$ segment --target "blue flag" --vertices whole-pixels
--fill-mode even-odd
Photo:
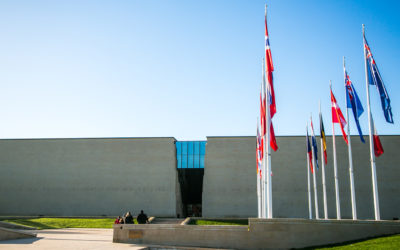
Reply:
[[[373,58],[371,51],[366,40],[365,35],[364,37],[365,58],[367,65],[367,71],[369,84],[374,85],[376,86],[379,93],[381,99],[381,103],[385,118],[388,123],[393,123],[392,111],[391,109],[390,100],[387,92],[383,82],[377,66],[374,59]]]
[[[311,136],[313,151],[314,149],[314,158],[316,162],[316,167],[317,171],[319,169],[318,158],[318,152],[316,138],[314,132],[313,124],[312,122],[312,118],[311,120],[311,130],[312,136]]]
[[[362,105],[354,87],[347,73],[346,69],[344,69],[345,75],[346,99],[347,97],[347,108],[351,108],[352,109],[356,124],[359,135],[362,142],[365,143],[362,133],[359,121],[359,118],[364,111]]]

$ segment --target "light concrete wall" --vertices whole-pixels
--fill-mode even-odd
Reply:
[[[326,220],[290,219],[249,219],[249,226],[206,226],[184,225],[135,225],[129,224],[113,226],[113,242],[137,244],[163,245],[218,248],[227,249],[290,249],[333,244],[392,234],[400,233],[400,221],[378,221]]]
[[[177,180],[175,138],[107,138],[105,139],[32,139],[0,140],[0,215],[33,215],[80,216],[121,215],[127,211],[131,211],[137,214],[142,209],[150,216],[176,216],[176,186]]]
[[[205,159],[205,165],[203,181],[202,212],[203,217],[245,217],[257,215],[256,192],[256,165],[255,156],[256,142],[254,137],[208,137],[207,141]]]
[[[203,197],[203,216],[206,217],[257,216],[256,179],[256,166],[255,153],[256,141],[255,137],[209,137],[206,150]],[[277,152],[272,152],[272,163],[273,207],[274,217],[308,218],[306,157],[305,136],[288,136],[286,137],[276,137],[279,148]],[[400,147],[400,136],[380,136],[385,151],[383,155],[376,160],[381,214],[381,219],[391,219],[395,217],[400,218],[400,169],[400,155],[397,151]],[[362,144],[358,136],[352,136],[353,160],[358,218],[363,219],[373,219],[374,217],[368,137],[365,137],[366,144]],[[351,207],[347,147],[341,136],[336,136],[336,143],[342,218],[352,218]],[[329,218],[336,218],[334,181],[333,172],[332,137],[327,136],[328,165],[325,170],[326,174],[327,198]],[[319,214],[323,219],[323,202],[321,169],[317,173]],[[320,150],[319,137],[318,139],[318,150]]]

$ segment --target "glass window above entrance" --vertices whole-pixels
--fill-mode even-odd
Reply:
[[[177,141],[176,143],[177,157],[177,162],[178,164],[177,168],[204,168],[204,161],[205,153],[206,141]]]

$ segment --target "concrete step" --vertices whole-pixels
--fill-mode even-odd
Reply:
[[[151,222],[151,224],[176,224],[178,225],[182,223],[185,219],[186,218],[154,218]]]

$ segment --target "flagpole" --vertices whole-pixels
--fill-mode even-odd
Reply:
[[[338,180],[337,169],[336,153],[335,134],[334,124],[332,120],[332,132],[333,150],[334,168],[335,189],[336,203],[336,208],[337,218],[338,220],[341,219],[340,205],[339,190]],[[330,82],[330,90],[331,88],[331,80]]]
[[[266,157],[267,163],[267,169],[266,174],[267,182],[266,180],[267,189],[266,198],[267,214],[267,218],[270,219],[273,217],[272,210],[272,193],[271,172],[271,153],[270,140],[269,142],[270,136],[270,128],[271,124],[270,109],[270,100],[269,95],[270,94],[266,95],[266,116],[267,118],[266,139],[267,159]],[[266,17],[267,9],[267,5],[265,5],[265,19]],[[264,71],[266,72],[266,64],[265,67]],[[265,46],[265,50],[263,51],[266,51],[266,43]],[[264,91],[265,93],[266,89],[265,87]]]
[[[328,219],[328,212],[327,201],[326,190],[325,171],[325,161],[324,152],[322,135],[320,136],[321,148],[321,153],[322,171],[322,177],[323,193],[324,211],[324,219]],[[319,102],[319,109],[320,119],[322,119],[321,106],[320,100]]]
[[[314,170],[312,174],[313,175],[313,179],[314,197],[314,201],[315,215],[316,219],[319,219],[319,215],[318,198],[317,191],[316,174],[316,164],[314,154],[315,156],[314,148],[313,144],[311,147],[312,151],[312,155],[313,155],[312,159],[313,169]],[[315,135],[314,131],[313,126],[312,127],[312,135],[315,139]],[[312,116],[311,114],[310,118],[311,124],[312,122]],[[313,143],[313,138],[312,140],[312,145]]]
[[[307,168],[307,172],[308,190],[308,203],[309,215],[309,219],[312,219],[312,206],[310,184],[310,170],[309,161],[308,152],[307,152],[306,151]],[[308,138],[306,135],[306,145],[308,145]],[[306,128],[307,134],[308,132],[308,125],[307,123]],[[308,151],[308,148],[307,150]]]
[[[263,152],[262,173],[261,185],[262,191],[261,201],[262,205],[261,204],[262,210],[262,218],[266,218],[267,213],[266,209],[267,209],[265,196],[266,192],[266,184],[265,186],[266,178],[266,149],[267,145],[266,136],[266,131],[264,131],[264,133],[263,138],[264,136]],[[266,95],[266,91],[265,90],[266,86],[265,75],[265,60],[263,57],[262,72],[263,77],[262,88],[262,101],[264,106],[264,99]],[[266,119],[265,121],[266,115],[264,113],[264,125],[266,121]]]
[[[375,220],[380,220],[380,214],[379,201],[378,188],[376,170],[375,161],[373,140],[372,131],[372,121],[370,105],[369,84],[368,80],[367,63],[366,53],[365,46],[365,27],[363,23],[362,27],[363,37],[363,42],[365,69],[366,88],[367,96],[368,118],[369,129],[370,151],[370,160],[371,164],[372,180],[373,189],[374,207]]]
[[[352,157],[351,137],[350,134],[350,123],[349,118],[348,105],[347,96],[348,94],[346,89],[346,96],[345,100],[346,104],[346,118],[348,122],[347,127],[348,141],[348,145],[349,165],[349,169],[350,183],[352,210],[352,214],[353,220],[357,220],[356,201],[355,193],[354,178],[353,164]],[[345,57],[343,57],[343,64],[345,88],[346,88],[347,88],[346,83],[346,78],[345,61]]]

